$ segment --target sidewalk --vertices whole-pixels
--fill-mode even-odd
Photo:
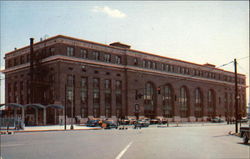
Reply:
[[[34,132],[51,131],[63,131],[65,130],[64,125],[52,125],[48,126],[27,126],[22,130],[16,130],[12,128],[9,129],[9,132],[19,133],[24,132]],[[90,127],[77,125],[73,125],[74,129],[72,130],[98,130],[103,128],[100,127]],[[7,131],[7,129],[1,129],[1,134],[5,134]],[[70,130],[71,125],[67,125],[66,129],[67,131]]]

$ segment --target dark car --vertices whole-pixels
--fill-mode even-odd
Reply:
[[[114,121],[110,120],[104,120],[102,123],[102,127],[104,127],[106,129],[116,128],[116,130],[118,126],[117,125]]]
[[[213,118],[212,117],[211,122],[218,123],[224,122],[224,120],[220,118],[216,117],[217,118]]]
[[[135,122],[134,126],[136,127],[134,128],[141,127],[149,127],[149,125],[150,125],[148,121],[142,120],[137,120],[139,121]]]
[[[101,120],[88,120],[86,124],[86,126],[91,127],[95,127],[100,126],[99,121]]]
[[[150,124],[160,124],[160,120],[158,119],[151,119],[150,122]]]

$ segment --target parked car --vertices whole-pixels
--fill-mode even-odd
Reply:
[[[151,119],[150,122],[150,124],[160,124],[160,120],[158,119]]]
[[[116,128],[116,130],[118,126],[117,125],[113,120],[104,120],[102,123],[102,127],[106,129]]]
[[[243,143],[246,144],[247,144],[250,138],[250,126],[246,127],[240,127],[240,137],[244,138],[243,139]]]
[[[149,127],[150,123],[148,121],[144,120],[138,120],[138,121],[134,123],[135,128],[138,127]]]
[[[220,118],[216,117],[214,118],[213,119],[212,117],[211,122],[218,123],[224,122],[224,120]]]
[[[100,126],[100,120],[88,120],[86,124],[86,126],[91,127],[95,127]]]

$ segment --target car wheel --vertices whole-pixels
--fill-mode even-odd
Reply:
[[[243,136],[243,143],[246,144],[247,144],[249,139],[248,138],[246,133],[244,133]]]

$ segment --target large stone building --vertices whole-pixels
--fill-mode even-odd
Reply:
[[[175,59],[160,56],[131,49],[130,46],[117,42],[107,45],[60,35],[36,43],[10,52],[5,54],[6,68],[4,71],[6,78],[6,103],[18,103],[22,104],[35,103],[39,103],[44,105],[58,103],[66,107],[66,112],[68,118],[77,116],[82,122],[88,118],[134,118],[137,110],[139,113],[139,117],[158,118],[167,118],[173,121],[197,121],[206,120],[210,117],[218,116],[222,117],[233,118],[235,109],[234,94],[235,89],[234,84],[234,73],[219,69],[211,64],[206,64],[202,65]],[[239,94],[239,113],[244,116],[246,112],[246,92],[245,75],[238,74]]]

